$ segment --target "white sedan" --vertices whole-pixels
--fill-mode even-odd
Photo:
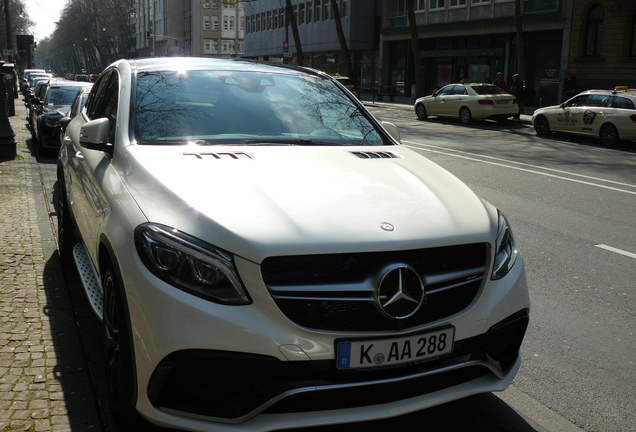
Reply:
[[[617,144],[622,140],[636,140],[636,91],[618,86],[615,90],[591,90],[581,93],[558,106],[552,106],[541,108],[535,111],[532,118],[532,123],[538,136],[545,136],[553,132],[564,132],[598,137],[604,146],[612,146]]]
[[[418,119],[423,120],[430,116],[442,116],[458,118],[465,124],[469,123],[474,119],[493,119],[499,121],[504,121],[519,114],[519,108],[517,100],[514,96],[505,92],[496,86],[484,83],[456,83],[445,86],[431,95],[419,98],[415,101],[414,108]]]

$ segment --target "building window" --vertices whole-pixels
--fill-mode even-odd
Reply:
[[[205,39],[204,42],[204,53],[207,54],[214,54],[218,53],[218,42],[215,40],[209,39]]]
[[[212,16],[212,20],[211,29],[214,30],[218,30],[219,28],[219,17],[217,16]]]
[[[210,20],[210,16],[203,16],[203,30],[209,31],[211,29]]]
[[[586,39],[585,56],[592,57],[602,56],[602,49],[604,33],[604,11],[601,5],[597,6],[593,7],[588,16],[587,25]]]
[[[315,0],[314,2],[315,18],[315,22],[318,22],[322,20],[322,7],[321,0]],[[327,0],[325,1],[329,1],[331,0]]]
[[[234,53],[234,48],[235,44],[234,40],[222,40],[222,53]]]
[[[445,0],[430,0],[430,10],[439,9],[443,9],[445,5]],[[473,0],[473,3],[476,3],[476,0]]]
[[[235,29],[235,18],[236,17],[232,16],[230,17],[229,18],[229,30],[234,31]]]
[[[472,3],[473,5],[478,4],[483,4],[488,3],[491,1],[489,0],[472,0]]]
[[[466,6],[467,2],[466,0],[450,0],[449,8],[450,7],[459,7]]]
[[[313,7],[312,2],[307,2],[306,5],[306,21],[307,23],[311,23],[312,21],[312,15]]]
[[[211,0],[211,6],[213,9],[217,9],[219,6],[219,0]]]
[[[347,17],[348,13],[348,0],[342,0],[340,14],[342,18]]]
[[[298,5],[298,24],[300,25],[304,24],[306,19],[305,12],[305,5],[306,4],[302,3]]]
[[[204,1],[203,4],[203,8],[209,9],[211,6],[211,2],[209,1]]]

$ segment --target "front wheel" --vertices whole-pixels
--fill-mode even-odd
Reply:
[[[617,145],[621,141],[617,130],[614,126],[610,124],[606,124],[601,127],[599,137],[603,145],[610,147]]]
[[[460,120],[463,124],[467,124],[471,122],[472,120],[472,115],[470,111],[467,107],[463,107],[460,109],[459,116]]]
[[[549,124],[547,120],[544,116],[540,116],[535,119],[534,124],[534,129],[538,136],[546,136],[550,134],[550,128]]]
[[[113,417],[118,424],[130,427],[132,423],[136,425],[142,420],[133,405],[135,396],[134,375],[134,365],[130,340],[130,335],[122,288],[112,262],[106,265],[102,280],[102,285],[104,292],[104,310],[103,317],[105,336],[107,395]]]
[[[418,119],[421,120],[425,120],[427,117],[427,112],[425,107],[424,104],[417,104],[415,111]]]

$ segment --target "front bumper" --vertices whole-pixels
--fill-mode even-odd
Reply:
[[[489,375],[502,379],[509,373],[515,364],[529,320],[528,310],[523,310],[493,326],[484,334],[456,342],[453,354],[446,358],[405,367],[358,371],[337,371],[334,360],[286,362],[271,357],[237,353],[199,350],[188,350],[176,352],[166,357],[155,370],[147,393],[152,405],[165,412],[195,415],[226,423],[242,423],[260,414],[284,414],[335,410],[385,404],[436,392]]]
[[[238,260],[237,267],[254,300],[252,305],[231,307],[206,302],[159,282],[142,268],[137,276],[146,280],[126,280],[134,339],[138,391],[137,410],[154,424],[194,431],[264,431],[290,427],[353,422],[391,417],[415,411],[479,393],[504,390],[515,376],[520,364],[519,349],[528,324],[529,304],[523,260],[520,256],[513,270],[499,281],[485,280],[475,300],[463,311],[410,330],[384,332],[318,331],[300,327],[285,317],[265,287],[258,264]],[[336,370],[334,341],[340,338],[385,336],[417,331],[428,331],[446,325],[455,326],[455,346],[452,354],[432,361],[401,367],[348,372]],[[130,292],[132,286],[141,288]]]

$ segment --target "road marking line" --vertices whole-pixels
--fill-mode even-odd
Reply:
[[[445,149],[445,151],[441,151],[424,148],[416,146],[407,146],[421,150],[450,156],[503,167],[526,172],[545,176],[582,184],[588,185],[629,194],[636,195],[636,191],[632,191],[585,181],[539,171],[534,169],[530,169],[512,166],[510,164],[524,165],[543,170],[550,170],[558,172],[562,172],[569,175],[582,177],[609,183],[612,183],[628,187],[636,187],[628,184],[615,182],[610,180],[605,180],[597,178],[545,168],[535,166],[507,160],[494,158],[486,156],[476,155],[475,156],[503,161],[507,163],[501,163],[484,160],[473,157],[450,153],[448,153],[449,149]]]
[[[609,251],[623,255],[632,258],[636,259],[636,254],[609,246],[607,245],[601,244],[597,244],[596,247]]]

